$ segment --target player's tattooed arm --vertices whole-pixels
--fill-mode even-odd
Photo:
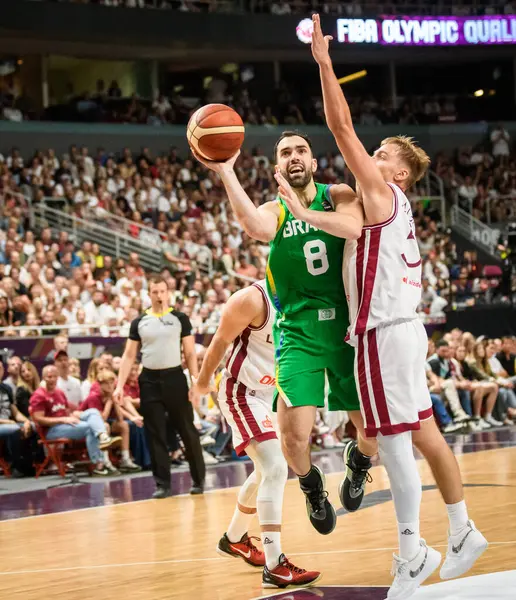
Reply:
[[[335,208],[335,212],[327,212],[310,210],[302,205],[298,197],[277,168],[275,177],[279,187],[278,194],[287,205],[294,217],[328,233],[332,235],[346,239],[359,239],[364,223],[364,213],[362,203],[352,189],[345,184],[335,185],[330,188],[331,197]]]
[[[368,224],[378,223],[388,218],[392,208],[392,192],[374,161],[358,138],[354,129],[350,109],[334,71],[328,48],[332,37],[323,35],[320,22],[319,15],[313,15],[314,29],[312,39],[312,53],[319,66],[326,120],[328,125],[345,160],[347,166],[353,173],[362,191],[365,214]]]

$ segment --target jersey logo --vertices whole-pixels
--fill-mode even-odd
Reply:
[[[420,266],[422,262],[420,257],[416,262],[409,262],[406,257],[404,253],[401,256],[402,259],[409,268],[416,268]],[[410,230],[407,240],[413,240],[417,243],[416,239],[412,230]]]
[[[276,382],[276,379],[273,377],[269,375],[264,375],[259,382],[260,384],[265,385],[275,386]]]
[[[327,200],[326,199],[322,201],[322,204],[323,208],[326,212],[330,212],[333,211],[333,207],[331,203]]]
[[[320,231],[309,223],[295,219],[290,221],[287,221],[283,230],[283,238],[291,237],[299,235],[304,235],[311,231]]]
[[[332,309],[320,309],[318,312],[318,320],[321,321],[334,320],[336,317],[336,312],[334,308],[330,308]]]
[[[262,421],[262,426],[266,429],[273,429],[273,425],[272,421],[268,415],[265,420]]]

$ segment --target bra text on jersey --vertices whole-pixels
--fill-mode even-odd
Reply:
[[[284,228],[283,233],[284,238],[295,236],[299,234],[303,235],[309,233],[310,230],[315,231],[319,231],[319,229],[305,222],[296,219],[291,221],[287,221]]]

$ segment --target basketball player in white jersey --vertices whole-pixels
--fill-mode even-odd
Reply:
[[[343,272],[350,311],[350,325],[347,341],[355,347],[355,374],[367,436],[377,438],[380,454],[389,477],[398,523],[399,556],[394,555],[393,572],[395,578],[388,594],[388,600],[403,600],[410,597],[441,563],[441,555],[420,539],[419,514],[422,493],[421,482],[412,449],[412,441],[421,450],[429,463],[447,506],[450,524],[448,552],[440,574],[444,580],[466,573],[487,547],[487,541],[469,520],[457,461],[435,424],[424,371],[427,343],[425,330],[416,313],[421,294],[421,261],[410,204],[404,192],[424,175],[430,161],[427,155],[408,138],[401,136],[385,140],[373,156],[369,156],[354,131],[350,111],[334,72],[328,50],[330,36],[323,36],[318,15],[313,15],[312,51],[320,70],[326,119],[347,165],[356,178],[358,194],[364,204],[365,224],[361,237],[355,241],[346,241]],[[281,196],[290,207],[295,198],[281,174],[276,174]],[[334,220],[342,217],[332,212]]]
[[[220,383],[218,399],[221,412],[232,428],[234,449],[238,455],[248,454],[254,464],[254,470],[240,489],[237,504],[230,526],[218,543],[217,552],[242,559],[252,566],[263,568],[262,586],[268,588],[304,587],[312,584],[320,578],[320,573],[297,568],[286,558],[281,549],[281,527],[284,490],[288,475],[288,469],[275,428],[276,417],[272,410],[273,394],[275,386],[274,352],[272,334],[275,311],[267,295],[264,281],[260,281],[234,294],[226,303],[219,326],[205,355],[199,376],[192,390],[193,398],[209,393],[211,379],[231,344],[233,346]],[[247,531],[256,512],[261,526],[264,553],[257,549]]]

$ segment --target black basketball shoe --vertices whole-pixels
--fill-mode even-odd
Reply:
[[[324,490],[325,484],[325,480],[324,475],[318,467],[312,465],[310,472],[307,476],[299,478],[301,489],[305,495],[307,511],[310,521],[315,529],[321,534],[326,535],[331,533],[334,529],[336,525],[336,514],[334,509],[328,499],[328,492]]]
[[[355,459],[358,449],[356,441],[350,441],[345,448],[343,455],[344,462],[346,466],[345,478],[341,483],[339,487],[339,496],[342,504],[347,511],[353,512],[359,509],[365,493],[365,486],[372,481],[369,471],[372,465],[370,459],[361,454],[359,463]]]

